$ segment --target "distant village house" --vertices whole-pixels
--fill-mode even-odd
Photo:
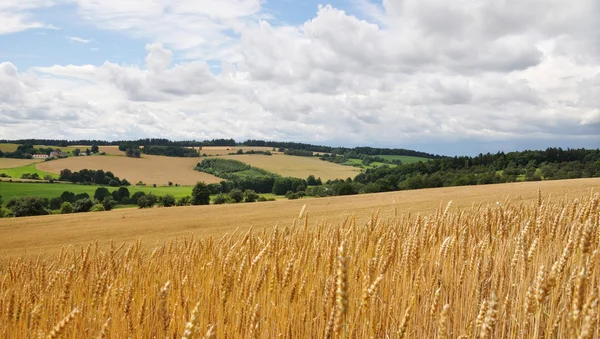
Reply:
[[[48,155],[44,154],[36,154],[32,155],[32,158],[35,159],[45,159],[49,157]]]

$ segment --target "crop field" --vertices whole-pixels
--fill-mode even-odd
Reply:
[[[16,150],[19,145],[20,144],[8,143],[0,143],[0,151],[5,152],[12,152]]]
[[[238,155],[222,156],[220,158],[237,160],[245,163],[280,175],[300,178],[305,179],[311,174],[318,178],[319,177],[324,181],[331,179],[345,179],[349,177],[354,178],[361,170],[352,167],[336,164],[321,160],[315,157],[306,157],[277,154],[272,156],[258,155]]]
[[[214,176],[204,173],[196,171],[193,169],[199,160],[198,158],[181,158],[145,155],[141,158],[135,158],[112,156],[101,156],[71,157],[42,163],[38,165],[38,169],[57,174],[65,168],[74,171],[78,171],[82,169],[99,169],[112,172],[121,179],[125,178],[134,185],[140,180],[148,185],[156,184],[159,185],[167,185],[169,181],[183,185],[193,185],[199,181],[203,181],[207,183],[217,183],[223,180]]]
[[[40,170],[36,167],[39,162],[38,162],[23,166],[19,167],[7,168],[0,168],[0,173],[4,173],[12,178],[20,178],[24,174],[28,173],[30,174],[37,173],[42,179],[46,175],[50,175],[55,178],[59,178],[57,174]],[[0,164],[3,160],[5,159],[0,159]],[[10,159],[13,160],[18,160],[16,159]],[[28,161],[27,159],[24,160]]]
[[[92,146],[80,145],[62,147],[58,146],[38,145],[34,145],[34,148],[56,148],[60,149],[65,152],[71,152],[77,148],[78,148],[83,151],[87,148],[89,148]],[[16,151],[16,150],[19,145],[20,144],[6,143],[0,143],[0,150],[4,152],[11,152]]]
[[[118,155],[125,156],[125,152],[121,151],[120,151],[118,146],[99,146],[99,150],[104,152],[108,155]]]
[[[51,257],[14,260],[0,265],[0,337],[136,337],[335,338],[467,338],[599,338],[598,308],[600,221],[600,195],[590,190],[600,188],[600,179],[576,180],[438,189],[286,202],[93,213],[93,217],[76,215],[21,218],[0,227],[0,251],[12,255],[39,246],[74,244]],[[153,222],[142,227],[136,226],[141,218]],[[129,240],[135,230],[140,241]],[[201,237],[191,238],[194,227]],[[104,243],[110,239],[118,241],[108,246]]]
[[[269,151],[273,153],[278,153],[274,152],[272,147],[248,146],[204,146],[200,150],[199,147],[189,147],[197,150],[201,155],[206,154],[207,156],[226,155],[237,152],[241,148],[244,152],[251,151]]]

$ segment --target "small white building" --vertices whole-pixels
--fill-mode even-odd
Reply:
[[[48,155],[44,154],[36,154],[32,155],[32,158],[35,159],[45,159],[49,157]]]

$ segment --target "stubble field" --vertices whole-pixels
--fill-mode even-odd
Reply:
[[[4,158],[0,158],[0,172],[2,172],[2,169],[13,168],[30,165],[31,164],[39,162],[44,160],[36,159],[20,159]]]
[[[96,213],[107,217],[80,226],[86,231],[104,229],[104,239],[128,240],[122,234],[136,226],[136,219],[152,219],[156,225],[164,213],[163,228],[151,231],[164,236],[157,245],[141,230],[152,229],[150,223],[138,229],[141,242],[107,247],[101,243],[65,248],[56,259],[13,261],[0,267],[0,336],[5,337],[86,337],[325,338],[598,338],[600,272],[600,195],[590,190],[600,188],[600,179],[577,180],[451,188],[310,200],[303,201],[225,206],[209,206],[139,212],[133,220],[118,212]],[[5,235],[21,234],[30,247],[36,247],[36,237],[26,232],[42,227],[58,216],[63,222],[45,230],[46,234],[62,233],[55,245],[68,243],[68,236],[77,230],[65,215],[26,219],[21,226],[0,227],[0,242],[5,242]],[[205,216],[207,222],[183,225],[174,215],[184,218]],[[257,221],[264,226],[279,222],[277,229],[248,228]],[[174,229],[179,229],[179,239],[171,242]],[[219,217],[229,218],[221,228]],[[223,234],[239,226],[238,233]],[[100,233],[89,233],[88,242]]]
[[[294,156],[279,154],[270,156],[262,155],[239,155],[219,156],[222,158],[236,160],[243,162],[252,166],[261,168],[280,175],[300,178],[305,179],[312,174],[317,178],[319,177],[324,181],[332,179],[345,179],[349,177],[354,178],[361,171],[353,167],[345,166],[324,161],[314,157],[308,157]]]
[[[199,159],[197,158],[183,158],[143,155],[143,158],[131,158],[123,156],[101,156],[71,157],[42,163],[37,165],[37,168],[43,171],[59,174],[62,169],[69,169],[73,171],[78,171],[82,169],[92,169],[96,170],[100,169],[112,172],[121,179],[125,178],[134,185],[140,180],[148,185],[156,184],[159,185],[167,185],[169,181],[183,185],[193,185],[199,181],[203,181],[207,183],[217,183],[223,180],[211,175],[193,170]]]

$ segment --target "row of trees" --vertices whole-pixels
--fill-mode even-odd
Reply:
[[[83,169],[79,171],[72,171],[68,169],[64,169],[60,172],[59,179],[61,181],[66,181],[75,183],[90,184],[106,185],[114,187],[123,186],[130,186],[131,184],[125,179],[121,179],[115,176],[112,172],[108,171],[99,170]]]

